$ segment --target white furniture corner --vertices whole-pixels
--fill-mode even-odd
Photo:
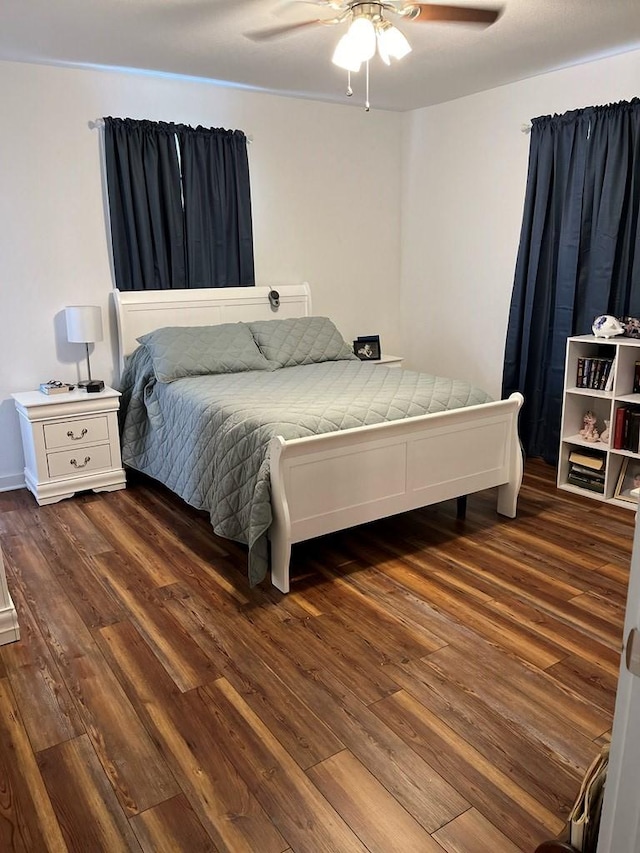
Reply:
[[[282,592],[290,591],[289,562],[293,543],[383,517],[498,486],[497,512],[514,518],[524,469],[517,425],[523,395],[514,392],[508,400],[292,440],[275,437],[270,444],[270,468],[273,520],[270,530],[272,583]],[[269,287],[235,288],[212,290],[113,292],[118,324],[121,363],[137,346],[136,337],[162,326],[198,325],[311,315],[311,297],[308,283],[290,286],[277,286],[281,302],[279,312],[272,311],[268,299]]]
[[[382,355],[380,359],[372,360],[362,359],[362,363],[377,366],[384,366],[390,368],[402,369],[404,357],[390,354],[386,355]]]
[[[557,484],[558,488],[635,511],[638,507],[637,502],[625,501],[615,497],[616,485],[625,459],[640,461],[640,453],[613,447],[617,410],[628,405],[640,405],[640,393],[633,394],[635,366],[636,361],[640,362],[640,339],[617,337],[607,339],[597,338],[591,335],[568,337],[566,347],[565,376]],[[570,455],[575,450],[587,450],[603,457],[605,464],[604,493],[600,493],[569,483]],[[613,378],[611,390],[577,387],[579,360],[613,358]],[[586,441],[579,434],[583,426],[583,417],[590,409],[597,418],[597,428],[601,431],[605,419],[609,421],[610,439],[608,443]]]
[[[10,595],[7,584],[2,554],[0,549],[0,645],[2,645],[19,640],[20,636],[19,628],[16,610]]]
[[[83,389],[61,394],[49,395],[34,391],[12,394],[19,416],[25,460],[25,480],[27,488],[33,493],[39,505],[54,503],[84,490],[109,491],[126,488],[125,473],[122,466],[117,417],[120,393],[109,387],[98,393],[88,393]]]

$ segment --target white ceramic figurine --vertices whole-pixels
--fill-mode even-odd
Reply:
[[[610,315],[603,315],[596,318],[595,319],[592,326],[592,330],[595,337],[604,338],[610,338],[624,333],[624,329],[621,323],[614,317]]]

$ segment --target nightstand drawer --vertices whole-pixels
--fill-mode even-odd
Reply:
[[[111,450],[109,444],[57,452],[47,453],[47,460],[48,470],[50,478],[76,476],[103,469],[110,469],[112,464]]]
[[[106,416],[99,417],[75,419],[62,422],[45,424],[43,428],[44,432],[45,446],[47,450],[66,447],[75,447],[94,442],[108,440],[108,421]]]

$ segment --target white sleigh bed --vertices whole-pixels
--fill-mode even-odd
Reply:
[[[497,486],[497,512],[514,518],[522,476],[522,456],[517,429],[518,413],[523,401],[522,395],[515,393],[509,399],[285,441],[279,435],[270,441],[270,472],[273,521],[269,530],[272,583],[282,592],[290,591],[289,566],[292,544],[334,531]],[[276,313],[269,302],[270,287],[161,291],[114,292],[121,368],[125,357],[136,349],[138,336],[165,326],[197,326],[311,316],[311,298],[308,284],[279,286],[280,306]]]

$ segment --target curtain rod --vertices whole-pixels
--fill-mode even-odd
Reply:
[[[88,121],[88,125],[90,129],[101,129],[105,127],[105,123],[103,118],[96,118],[98,119]],[[247,143],[250,144],[253,142],[253,135],[246,135]]]
[[[521,124],[521,132],[525,134],[529,134],[530,133],[532,128],[532,124],[529,122]]]

